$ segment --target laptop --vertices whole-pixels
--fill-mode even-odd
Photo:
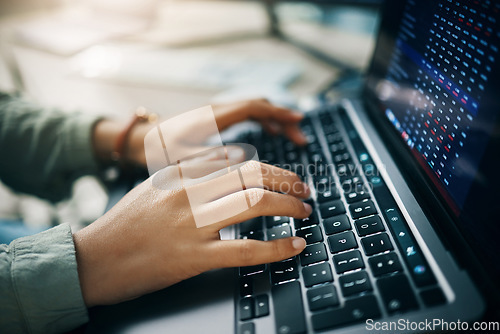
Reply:
[[[383,7],[381,24],[373,56],[360,97],[324,102],[318,109],[308,112],[302,127],[310,142],[305,148],[298,148],[283,137],[272,137],[261,131],[246,132],[241,136],[258,148],[260,159],[295,171],[311,186],[314,211],[309,218],[300,220],[287,217],[259,217],[233,227],[225,232],[229,237],[268,240],[295,235],[305,238],[308,246],[299,256],[282,262],[209,272],[159,292],[123,304],[92,309],[88,332],[241,333],[327,333],[452,331],[457,330],[498,330],[498,323],[474,323],[482,319],[498,319],[500,268],[498,238],[500,232],[495,197],[499,184],[497,170],[500,149],[499,122],[500,106],[496,96],[500,90],[499,56],[500,33],[498,28],[500,1],[424,0],[388,0]]]

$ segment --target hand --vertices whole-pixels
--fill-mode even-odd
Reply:
[[[222,131],[232,125],[245,120],[253,120],[258,122],[269,132],[273,134],[284,133],[287,137],[298,145],[302,145],[306,144],[306,139],[299,127],[299,123],[303,118],[303,114],[284,108],[273,105],[264,99],[257,99],[228,104],[216,105],[212,106],[218,130]],[[132,129],[125,154],[125,160],[141,166],[146,167],[146,159],[144,149],[144,139],[146,135],[153,126],[149,124],[139,124]],[[190,119],[183,119],[181,126],[177,127],[174,134],[171,128],[169,129],[168,138],[171,142],[185,140],[194,134],[198,133],[203,129],[204,125],[202,120],[195,118]]]
[[[263,175],[262,182],[266,190],[248,184],[246,190],[240,191],[218,187],[229,173],[188,187],[198,187],[198,190],[219,188],[219,194],[205,203],[203,209],[211,213],[224,211],[243,198],[251,202],[257,199],[256,204],[238,215],[201,228],[196,227],[186,193],[186,189],[182,182],[171,184],[169,190],[161,190],[153,186],[151,177],[128,193],[116,206],[95,222],[74,235],[78,269],[83,296],[87,306],[116,303],[137,297],[172,285],[180,281],[215,268],[247,266],[284,260],[300,253],[305,247],[305,240],[295,237],[268,241],[246,240],[220,240],[219,229],[260,216],[290,216],[303,219],[311,214],[311,206],[298,199],[308,197],[311,193],[296,174],[262,163],[252,161],[243,165],[240,170],[245,179],[251,179],[254,174]],[[160,171],[161,176],[169,180],[176,180],[177,166],[171,166]],[[287,189],[287,194],[275,192]]]

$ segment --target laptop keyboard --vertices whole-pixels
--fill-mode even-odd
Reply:
[[[310,143],[304,148],[298,148],[283,137],[271,137],[263,132],[251,132],[246,137],[247,141],[257,147],[261,161],[295,171],[313,190],[312,198],[306,201],[314,207],[312,215],[304,220],[285,217],[259,217],[237,225],[237,236],[242,239],[272,240],[296,235],[305,239],[308,245],[299,256],[278,263],[239,268],[238,293],[236,300],[236,328],[238,333],[250,334],[258,332],[256,324],[262,317],[273,317],[277,334],[303,333],[331,329],[392,315],[444,304],[446,299],[433,273],[374,163],[346,114],[341,110],[333,112],[327,110],[310,115],[303,121],[302,128]]]

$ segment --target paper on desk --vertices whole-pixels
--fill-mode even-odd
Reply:
[[[300,64],[294,61],[272,58],[260,58],[252,57],[242,54],[229,54],[216,51],[189,49],[190,50],[167,49],[131,52],[130,50],[125,51],[117,47],[103,46],[95,46],[75,56],[72,60],[72,67],[74,72],[84,77],[137,85],[172,86],[219,90],[237,86],[266,85],[285,86],[289,84],[301,74]]]

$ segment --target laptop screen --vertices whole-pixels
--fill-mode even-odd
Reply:
[[[389,1],[385,9],[377,44],[367,82],[367,87],[376,100],[377,117],[385,118],[410,152],[436,192],[455,217],[459,217],[466,231],[472,235],[474,244],[486,249],[496,242],[489,240],[491,232],[498,232],[498,223],[482,221],[480,210],[493,210],[483,204],[491,202],[494,193],[491,185],[492,177],[498,180],[498,172],[491,173],[491,165],[498,164],[500,152],[498,146],[493,147],[498,140],[498,122],[500,114],[499,92],[500,33],[497,26],[500,16],[500,1],[487,1],[440,0],[434,1],[409,0],[405,1]]]

